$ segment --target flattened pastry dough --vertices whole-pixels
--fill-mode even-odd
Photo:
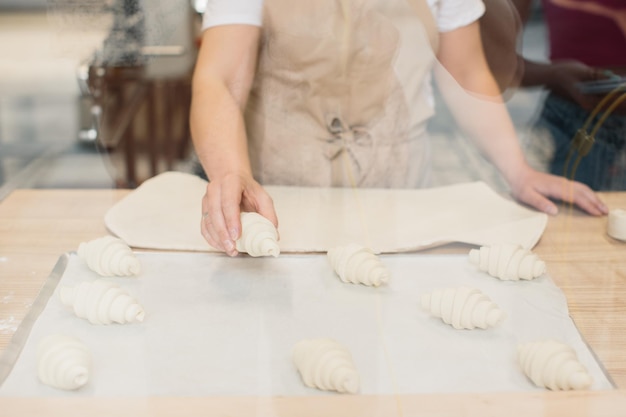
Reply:
[[[375,242],[375,253],[405,252],[455,242],[483,245],[511,242],[530,249],[536,244],[546,226],[547,216],[519,205],[498,195],[484,183],[477,182],[427,189],[376,189],[316,188],[281,186],[265,186],[273,200],[279,220],[281,253],[326,252],[331,248],[353,242]],[[135,248],[182,250],[213,251],[200,233],[201,202],[206,190],[207,182],[193,175],[177,172],[167,172],[145,182],[110,209],[105,216],[105,224],[111,232]]]

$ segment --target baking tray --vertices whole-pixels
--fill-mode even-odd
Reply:
[[[503,282],[476,270],[463,255],[396,254],[380,256],[393,275],[387,286],[375,288],[343,283],[336,277],[324,255],[282,255],[278,258],[229,257],[213,253],[147,252],[138,254],[143,270],[137,278],[109,278],[124,287],[144,305],[147,319],[141,324],[96,326],[76,317],[61,305],[55,293],[59,285],[72,285],[97,278],[73,252],[61,257],[0,360],[0,396],[100,396],[104,397],[171,396],[272,396],[335,395],[304,387],[290,359],[293,345],[303,338],[324,337],[334,338],[351,351],[362,381],[360,393],[382,395],[434,393],[526,391],[539,390],[519,370],[516,357],[517,344],[544,338],[554,338],[572,346],[594,379],[593,390],[614,388],[614,384],[571,320],[563,293],[546,274],[534,281]],[[508,318],[496,328],[485,330],[456,330],[420,310],[419,296],[433,289],[461,285],[478,288],[506,311]],[[63,333],[80,338],[92,351],[94,368],[89,383],[79,391],[63,392],[40,384],[36,376],[35,349],[39,340],[50,333]]]

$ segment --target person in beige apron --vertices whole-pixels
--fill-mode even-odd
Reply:
[[[262,185],[343,186],[413,188],[427,185],[430,157],[424,122],[432,115],[432,108],[425,101],[427,96],[421,92],[434,60],[433,50],[437,45],[437,33],[434,20],[424,0],[393,0],[341,1],[297,2],[286,0],[272,0],[266,2],[259,63],[246,110],[246,123],[253,175]],[[408,45],[412,46],[412,54],[402,51]],[[401,81],[408,81],[413,85],[402,85]]]
[[[321,0],[313,2],[286,0],[265,0],[262,29],[244,25],[226,25],[205,30],[195,72],[191,120],[192,134],[197,153],[210,180],[202,205],[202,234],[212,246],[225,250],[230,255],[237,255],[234,244],[240,233],[239,211],[257,211],[277,225],[278,221],[270,198],[260,185],[332,186],[412,188],[427,186],[430,154],[425,125],[433,110],[426,101],[431,71],[438,55],[450,79],[467,77],[476,92],[494,96],[498,90],[482,55],[478,28],[472,25],[440,37],[426,0]],[[534,171],[525,163],[506,112],[501,104],[490,117],[501,120],[491,127],[505,139],[488,141],[495,137],[460,112],[459,116],[481,141],[478,145],[502,172],[519,200],[547,212],[554,212],[557,208],[545,196],[571,200],[592,214],[606,214],[606,208],[590,190],[580,184],[574,184],[572,195],[564,195],[563,179]],[[468,76],[464,66],[471,68],[474,58],[481,77]],[[463,55],[464,48],[473,52],[472,56]],[[465,102],[457,97],[451,101]]]

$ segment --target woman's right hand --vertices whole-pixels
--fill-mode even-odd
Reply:
[[[246,131],[243,114],[254,78],[262,28],[247,24],[216,25],[204,31],[192,81],[192,96],[190,120],[191,134],[195,150],[210,180],[202,201],[201,233],[211,246],[233,256],[237,254],[235,242],[241,235],[240,214],[241,210],[257,212],[277,225],[276,215],[271,198],[252,176],[249,162]]]
[[[209,182],[202,200],[202,214],[201,227],[202,235],[212,247],[224,251],[230,256],[236,256],[238,253],[235,246],[235,242],[241,235],[240,211],[256,212],[265,217],[278,227],[278,222],[272,199],[262,186],[248,174],[231,173]]]

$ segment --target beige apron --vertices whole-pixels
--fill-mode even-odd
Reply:
[[[395,188],[418,187],[426,184],[430,167],[430,149],[425,129],[426,120],[432,115],[432,106],[427,102],[430,70],[434,60],[438,34],[433,17],[425,0],[318,0],[314,1],[266,0],[258,68],[246,111],[246,123],[253,174],[261,184],[270,185],[391,187]]]

